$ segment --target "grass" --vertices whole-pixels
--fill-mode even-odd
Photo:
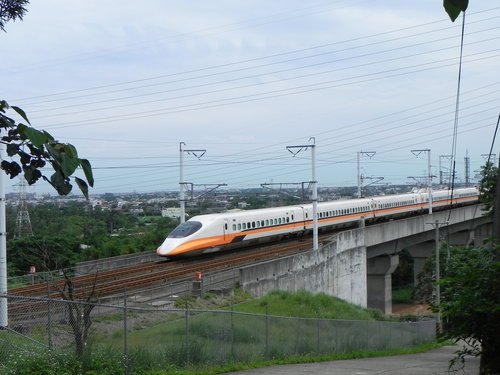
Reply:
[[[236,371],[241,371],[271,366],[280,365],[303,364],[330,361],[391,356],[407,354],[414,354],[424,352],[441,347],[448,344],[448,342],[432,342],[409,348],[394,349],[375,351],[369,351],[321,355],[313,355],[291,356],[283,359],[264,361],[257,361],[250,363],[230,363],[218,366],[197,366],[183,369],[174,367],[166,370],[157,370],[143,373],[145,375],[197,375],[201,374],[208,375],[216,375]]]
[[[406,286],[402,286],[395,288],[393,288],[392,295],[392,299],[393,303],[396,303],[409,304],[413,303],[413,295],[414,289],[413,285],[404,285]]]
[[[131,368],[134,373],[157,375],[178,374],[216,374],[277,364],[313,362],[417,352],[434,348],[436,344],[428,344],[408,349],[397,349],[419,344],[423,341],[411,326],[381,320],[382,315],[377,312],[351,305],[339,299],[322,294],[274,292],[260,299],[250,300],[248,294],[236,292],[228,299],[223,299],[220,295],[207,293],[203,299],[188,298],[179,304],[190,306],[187,317],[184,311],[170,312],[166,311],[144,312],[130,311],[128,323],[127,342]],[[84,360],[71,358],[71,346],[66,356],[58,352],[59,359],[54,361],[66,362],[68,366],[77,366],[72,362],[81,360],[82,366],[90,368],[91,372],[76,370],[73,374],[117,374],[123,372],[123,326],[120,313],[95,317],[94,333],[88,348],[92,353],[84,366]],[[36,355],[23,361],[22,365],[27,373],[48,374],[53,372],[33,372],[34,366],[43,365],[45,358]],[[220,303],[218,312],[206,311],[216,303]],[[229,311],[228,301],[244,301],[232,306],[233,312]],[[11,351],[4,347],[4,355]],[[225,311],[220,311],[220,305],[225,306]],[[196,311],[202,307],[205,311]]]
[[[350,304],[340,299],[323,294],[313,294],[308,292],[302,291],[295,293],[291,293],[280,291],[274,291],[259,299],[247,301],[234,306],[234,311],[258,314],[267,314],[278,316],[328,319],[365,320],[379,320],[383,319],[383,315],[376,310],[366,309]]]

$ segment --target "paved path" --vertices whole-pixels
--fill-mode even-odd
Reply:
[[[273,366],[269,367],[238,372],[226,373],[234,375],[301,375],[305,374],[324,375],[372,375],[376,374],[405,375],[441,375],[448,374],[448,361],[454,357],[454,352],[459,348],[456,346],[446,346],[426,352],[417,354],[349,360],[343,360],[327,362],[304,364]],[[479,371],[479,358],[467,357],[465,369],[457,372],[454,374],[469,375],[476,375]]]

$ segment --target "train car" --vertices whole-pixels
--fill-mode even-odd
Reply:
[[[222,213],[196,216],[175,228],[157,249],[157,255],[164,257],[174,257],[196,255],[237,248],[250,245],[278,240],[286,237],[299,236],[311,231],[313,226],[313,219],[312,204],[250,210],[235,210]],[[427,191],[419,191],[410,193],[349,200],[343,200],[317,203],[318,229],[323,230],[330,230],[350,226],[362,219],[367,221],[400,217],[412,214],[421,213],[428,208],[429,197]],[[433,204],[434,209],[472,203],[478,201],[478,192],[476,188],[454,189],[452,198],[450,190],[437,190],[432,192]]]

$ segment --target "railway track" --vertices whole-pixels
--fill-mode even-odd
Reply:
[[[310,250],[312,245],[310,241],[292,241],[288,241],[262,246],[212,254],[200,257],[140,264],[130,267],[125,267],[110,271],[95,274],[76,276],[71,279],[73,289],[72,300],[79,301],[86,300],[91,290],[94,298],[122,295],[126,293],[130,295],[136,291],[150,287],[186,282],[192,279],[195,272],[202,272],[207,275],[251,264]],[[65,280],[64,279],[41,284],[37,284],[15,289],[9,291],[9,295],[18,296],[20,299],[13,298],[8,304],[9,316],[17,320],[27,317],[29,321],[44,321],[50,308],[46,300],[26,300],[21,297],[49,297],[53,299],[64,299],[62,290],[65,286]]]
[[[75,290],[74,296],[83,298],[90,288],[94,288],[94,295],[102,297],[129,292],[151,286],[184,281],[192,279],[195,272],[212,273],[222,270],[241,267],[250,264],[296,253],[309,250],[311,246],[310,241],[289,240],[275,243],[231,251],[212,254],[196,258],[190,258],[178,260],[160,261],[152,263],[143,263],[133,266],[129,266],[113,270],[72,277],[71,281]],[[49,282],[9,290],[9,294],[19,296],[63,298],[62,290],[65,286],[65,280],[61,279]],[[332,234],[323,235],[323,239]]]

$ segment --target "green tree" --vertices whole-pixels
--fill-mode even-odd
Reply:
[[[4,27],[6,22],[13,20],[14,21],[18,19],[22,20],[24,15],[27,11],[25,5],[29,4],[29,0],[0,0],[0,30],[5,31]]]
[[[40,270],[51,270],[70,267],[80,260],[80,254],[78,248],[79,245],[77,240],[60,237],[31,236],[20,239],[12,240],[8,242],[9,253],[8,251],[8,263],[11,271],[19,275],[26,273],[30,266],[34,265]]]
[[[0,100],[0,143],[6,144],[8,160],[1,160],[1,167],[12,179],[22,173],[29,185],[34,184],[41,178],[53,186],[60,195],[67,195],[72,189],[70,178],[76,183],[84,195],[88,198],[88,185],[93,186],[94,182],[91,166],[88,160],[79,158],[75,147],[71,144],[58,142],[51,134],[45,131],[39,131],[32,127],[25,112],[20,107],[10,106],[5,100]],[[12,20],[22,19],[27,11],[25,6],[29,4],[29,0],[0,0],[0,29],[5,32],[5,23]],[[27,124],[19,123],[5,114],[10,108],[25,120]],[[52,167],[53,172],[50,178],[43,175],[42,170],[47,164]],[[83,169],[86,181],[77,177],[72,177],[78,167]]]
[[[480,374],[500,374],[500,312],[500,264],[497,260],[499,255],[499,247],[473,249],[463,248],[455,248],[446,268],[446,275],[440,283],[441,289],[441,305],[434,307],[440,309],[445,326],[444,333],[445,338],[457,340],[464,340],[470,346],[459,351],[452,364],[458,361],[463,362],[466,354],[480,356]]]
[[[496,191],[498,168],[494,166],[492,162],[488,162],[483,166],[481,168],[481,179],[479,185],[480,201],[484,206],[483,211],[487,214],[493,214],[494,210],[494,207]]]
[[[41,178],[53,186],[60,195],[67,195],[72,189],[70,178],[74,180],[84,195],[88,198],[88,185],[93,186],[94,182],[92,170],[89,160],[79,158],[76,148],[71,144],[58,142],[52,135],[45,131],[40,131],[33,128],[23,110],[15,106],[9,107],[6,101],[0,101],[0,134],[4,135],[0,138],[0,142],[6,145],[7,155],[11,160],[1,160],[1,168],[9,175],[11,179],[23,173],[25,179],[30,185],[35,183]],[[4,114],[10,108],[25,120],[30,126],[17,122]],[[79,166],[83,169],[86,181],[78,177],[71,177]],[[47,164],[52,167],[53,172],[50,178],[44,175],[42,171]]]

